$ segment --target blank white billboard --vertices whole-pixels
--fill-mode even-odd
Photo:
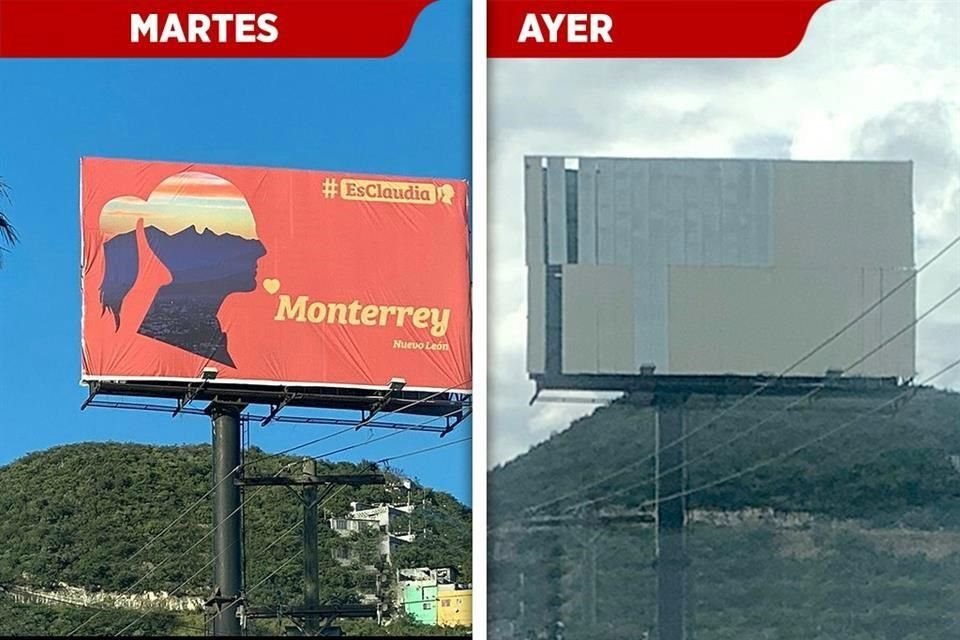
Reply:
[[[636,373],[645,365],[654,365],[658,374],[752,374],[780,372],[913,273],[912,162],[812,162],[749,160],[567,158],[531,156],[525,159],[527,262],[529,269],[528,372],[575,374]],[[793,372],[797,375],[823,375],[828,368],[845,368],[911,323],[915,316],[915,288],[911,282],[839,339]],[[912,377],[915,366],[915,337],[912,328],[849,372],[858,375]]]

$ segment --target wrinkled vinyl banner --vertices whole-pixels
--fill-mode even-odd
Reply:
[[[408,390],[469,390],[471,377],[469,266],[465,181],[359,175],[328,172],[85,158],[81,163],[83,330],[83,379],[90,380],[198,379],[205,367],[216,367],[218,382],[384,387],[394,378],[404,378]]]

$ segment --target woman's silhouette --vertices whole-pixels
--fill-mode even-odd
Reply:
[[[150,250],[169,272],[170,278],[157,292],[137,330],[141,334],[229,366],[235,366],[228,349],[227,337],[216,317],[227,295],[255,290],[257,261],[266,253],[256,234],[254,217],[244,196],[228,181],[208,173],[183,172],[163,180],[145,201],[128,196],[112,199],[101,211],[100,226],[104,236],[105,273],[100,292],[103,309],[112,313],[118,330],[124,301],[136,284],[144,250]]]

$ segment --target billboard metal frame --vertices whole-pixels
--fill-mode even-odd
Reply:
[[[820,376],[798,376],[710,374],[706,375],[641,373],[635,374],[589,374],[533,373],[528,377],[535,382],[536,390],[531,405],[542,391],[638,392],[659,395],[690,395],[694,394],[713,395],[745,395],[753,393],[780,396],[802,395],[818,388],[823,396],[883,395],[908,383],[895,376],[877,377],[830,375]]]
[[[289,422],[288,417],[279,415],[284,408],[294,407],[333,410],[355,410],[361,413],[360,426],[379,426],[371,419],[380,413],[416,415],[434,417],[461,418],[470,405],[471,396],[454,390],[438,392],[408,391],[395,385],[386,385],[378,390],[340,387],[317,387],[258,385],[239,385],[208,380],[199,380],[194,384],[144,381],[90,381],[89,395],[80,408],[103,406],[103,407],[169,411],[174,415],[184,412],[195,401],[241,406],[262,405],[270,407],[269,414],[259,418],[263,426],[273,421]],[[169,408],[157,405],[104,401],[102,396],[116,396],[127,398],[174,399],[177,405]],[[309,423],[309,417],[302,420]]]

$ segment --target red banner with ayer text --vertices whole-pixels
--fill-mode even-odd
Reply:
[[[787,55],[799,45],[814,13],[830,0],[488,0],[488,56],[494,58],[642,58],[779,57]]]

